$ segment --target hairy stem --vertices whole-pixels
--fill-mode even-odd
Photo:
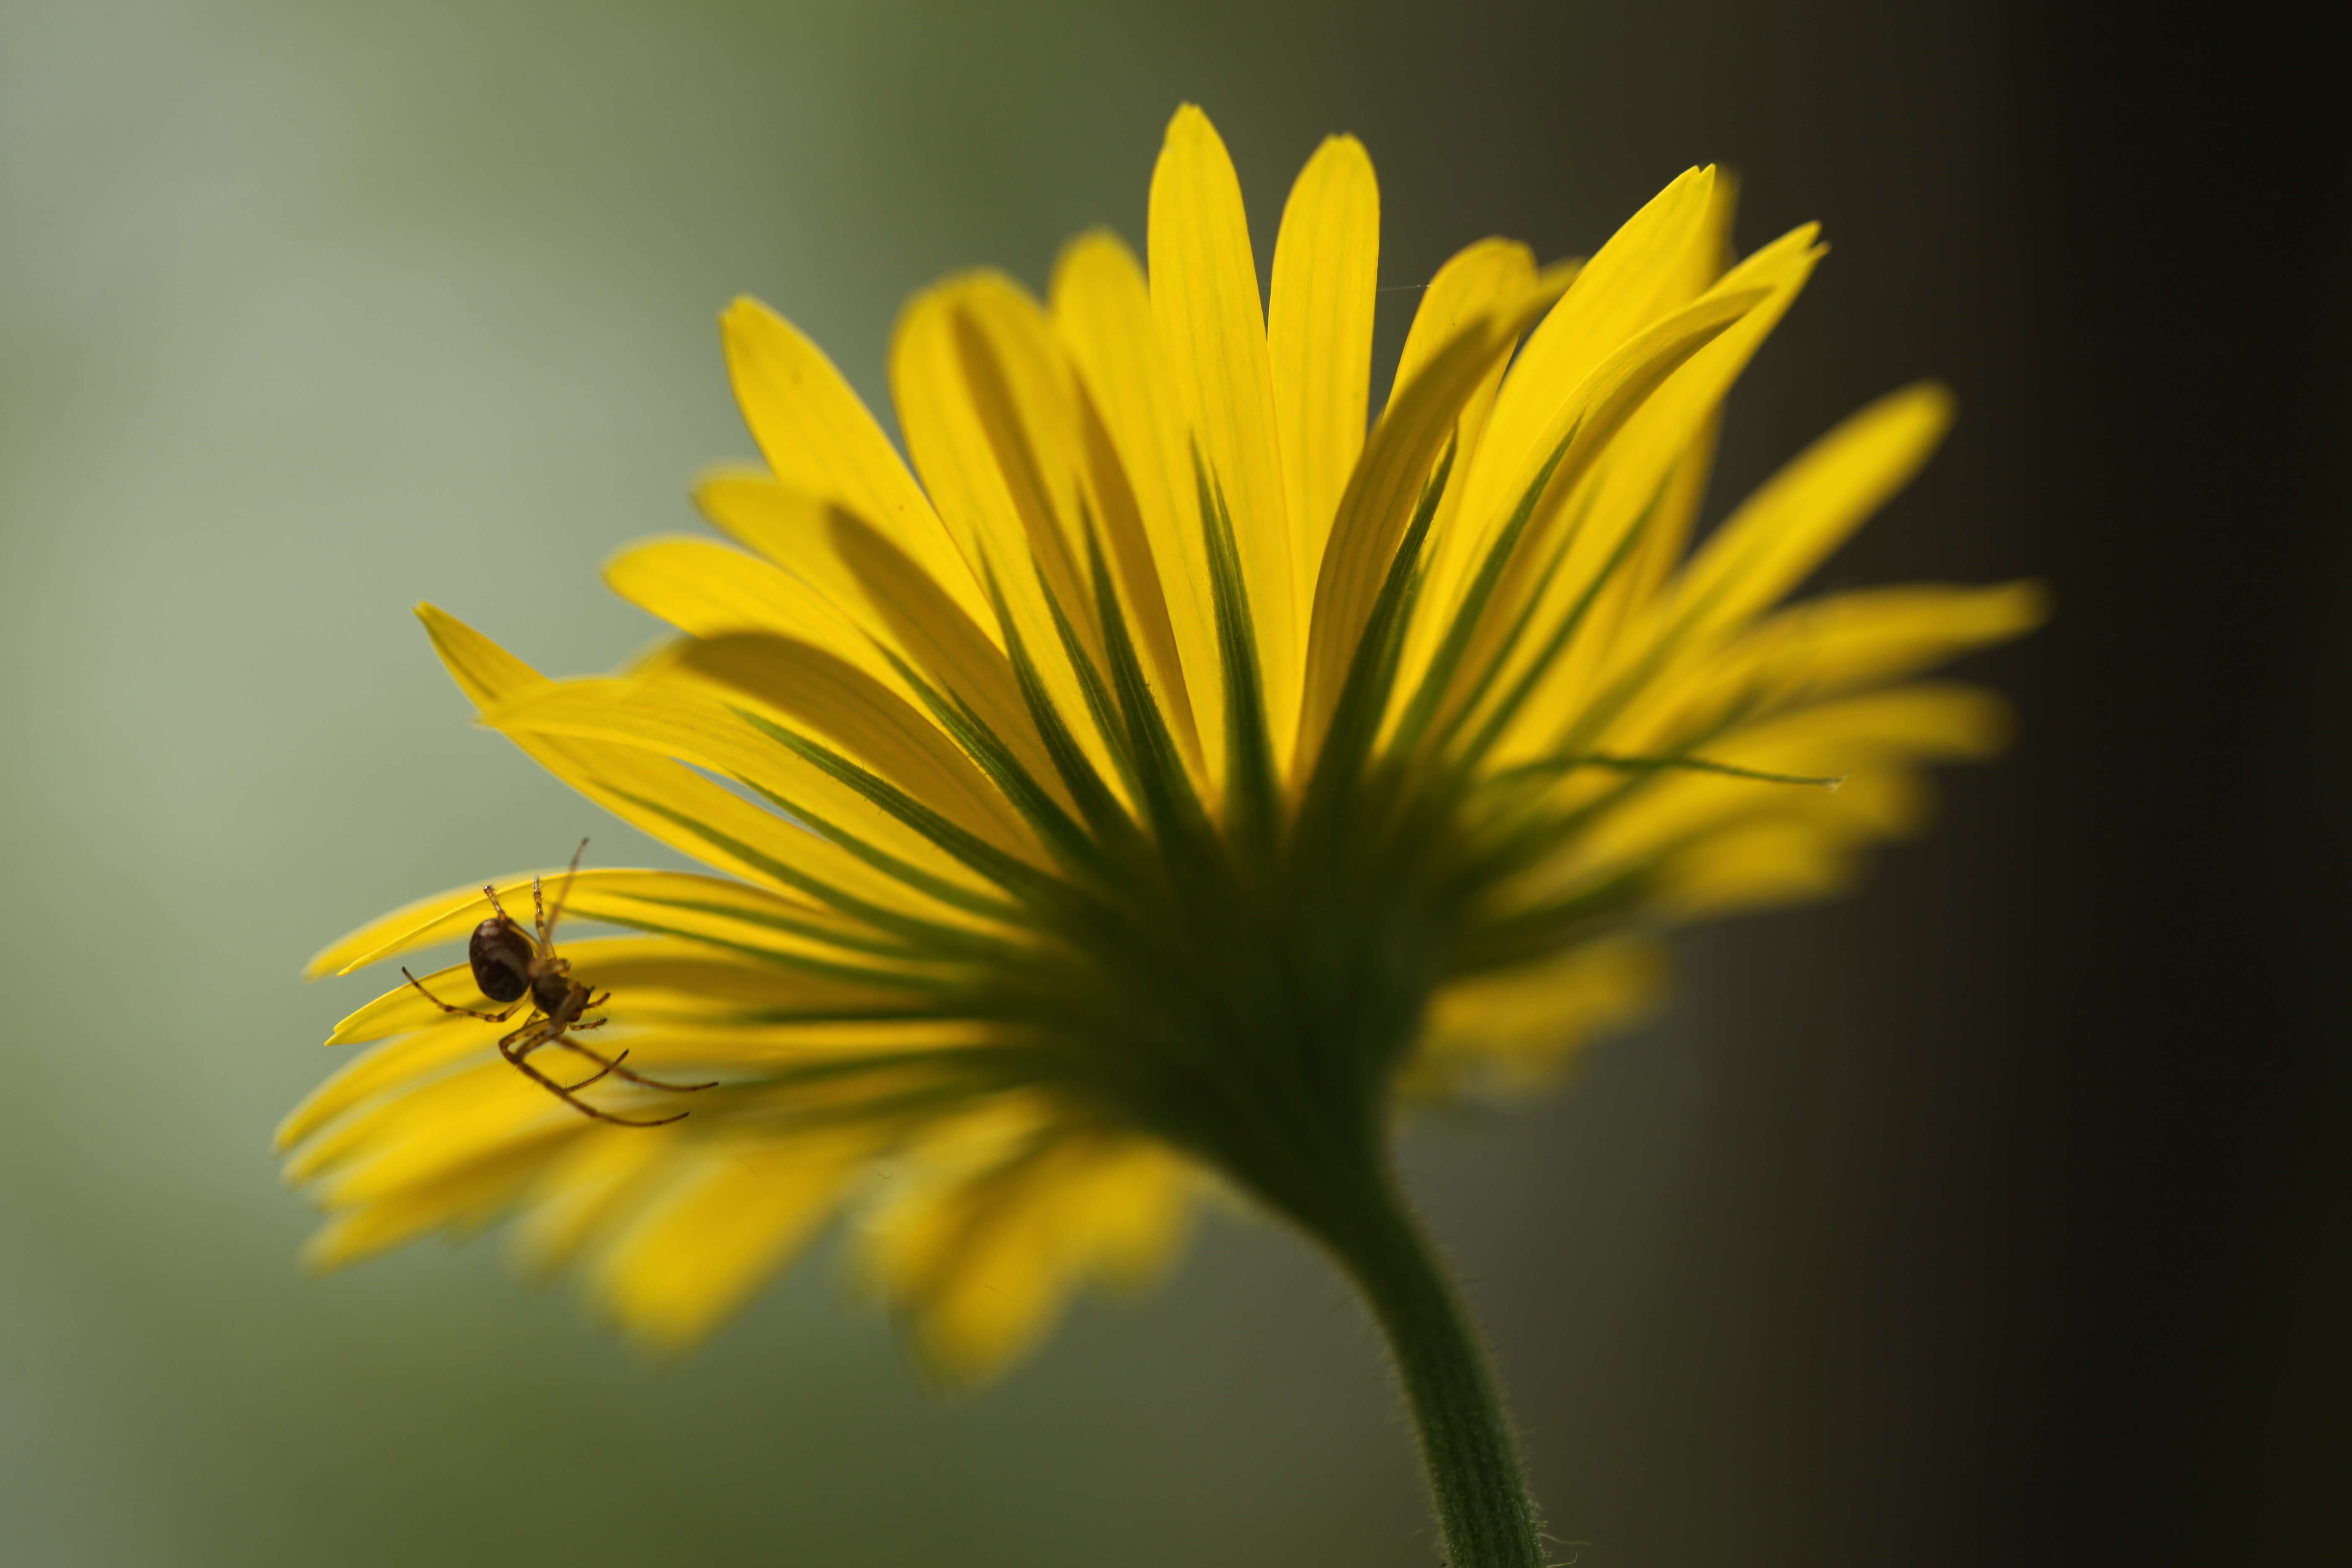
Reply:
[[[1486,1353],[1454,1287],[1382,1160],[1343,1208],[1330,1210],[1317,1229],[1362,1292],[1386,1339],[1414,1420],[1450,1568],[1542,1568],[1546,1559],[1538,1540],[1537,1511],[1523,1479],[1516,1445]]]

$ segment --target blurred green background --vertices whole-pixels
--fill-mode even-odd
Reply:
[[[1949,451],[1837,574],[1990,578],[2048,566],[2016,511],[2044,460],[2021,320],[2031,153],[2014,121],[2013,38],[1981,7],[1349,5],[240,4],[236,0],[16,0],[0,9],[0,1561],[16,1564],[1431,1563],[1417,1468],[1367,1325],[1320,1262],[1284,1233],[1215,1213],[1169,1287],[1133,1305],[1085,1300],[1035,1361],[974,1397],[932,1400],[824,1249],[686,1366],[641,1365],[564,1294],[517,1285],[492,1242],[422,1247],[322,1281],[295,1266],[309,1212],[279,1186],[267,1142],[275,1120],[333,1065],[314,1044],[379,978],[299,985],[300,961],[357,921],[422,893],[563,856],[583,832],[603,865],[662,858],[470,724],[407,610],[429,596],[553,672],[608,668],[653,633],[597,585],[598,563],[633,536],[689,526],[688,475],[751,449],[729,401],[712,319],[733,293],[757,293],[812,331],[876,405],[898,302],[946,270],[994,263],[1038,287],[1065,237],[1105,221],[1139,241],[1150,159],[1176,102],[1202,101],[1236,153],[1265,260],[1287,179],[1327,131],[1362,133],[1384,184],[1384,283],[1414,283],[1462,242],[1495,231],[1578,254],[1688,163],[1725,159],[1745,175],[1744,247],[1820,216],[1836,254],[1735,405],[1716,507],[1864,398],[1925,373],[1957,382],[1968,420]],[[1494,1336],[1554,1525],[1589,1564],[1975,1561],[2009,1522],[1980,1490],[2041,1349],[2003,1316],[2000,1119],[2017,935],[2002,927],[2035,736],[2031,651],[1978,672],[2028,694],[2027,762],[1962,782],[1937,839],[1896,853],[1863,901],[1696,936],[1673,1009],[1591,1058],[1575,1090],[1517,1118],[1420,1128],[1410,1164]],[[1383,303],[1386,353],[1411,315],[1406,293]]]

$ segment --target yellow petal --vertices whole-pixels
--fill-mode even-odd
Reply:
[[[1370,446],[1349,483],[1318,587],[1313,639],[1310,645],[1300,755],[1310,765],[1356,657],[1359,643],[1412,515],[1465,405],[1493,368],[1504,360],[1545,300],[1524,295],[1465,327],[1450,343],[1431,356],[1384,414]]]
[[[1558,960],[1456,983],[1442,989],[1433,1000],[1427,1029],[1407,1068],[1405,1089],[1420,1098],[1468,1093],[1516,1093],[1538,1087],[1554,1078],[1571,1055],[1596,1031],[1623,1025],[1649,1010],[1665,989],[1666,960],[1664,944],[1648,938],[1625,938],[1580,946]]]
[[[1675,859],[1654,895],[1657,905],[1676,919],[1695,919],[1784,906],[1830,896],[1852,885],[1858,872],[1857,856],[1849,837],[1822,831],[1819,824],[1792,820],[1773,820],[1750,824],[1710,837],[1703,848]]]
[[[485,723],[520,737],[576,737],[637,747],[725,774],[765,795],[811,831],[798,859],[804,863],[828,862],[819,873],[831,885],[860,891],[878,879],[917,889],[925,878],[984,897],[986,883],[969,865],[952,857],[929,837],[826,769],[756,730],[745,717],[675,682],[603,679],[557,682],[533,697],[485,712]]]
[[[1164,654],[1151,654],[1160,689],[1181,693],[1191,718],[1177,732],[1206,793],[1213,795],[1224,778],[1222,674],[1208,561],[1194,500],[1187,426],[1170,398],[1171,392],[1143,272],[1122,241],[1098,230],[1070,243],[1057,261],[1050,294],[1053,324],[1077,369],[1133,502],[1161,595],[1176,658],[1172,667]]]
[[[861,945],[871,942],[872,931],[814,904],[728,879],[691,873],[588,867],[572,874],[563,909],[571,918],[803,955],[842,956],[843,948],[825,939],[831,934]],[[352,971],[416,949],[465,936],[491,911],[478,883],[420,900],[368,923],[321,951],[304,968],[305,978]],[[489,879],[502,904],[519,920],[528,919],[533,880],[542,880],[551,901],[568,875],[564,867]]]
[[[1399,360],[1391,392],[1391,403],[1440,350],[1454,340],[1465,327],[1534,290],[1537,275],[1532,251],[1520,242],[1492,237],[1466,247],[1444,263],[1423,289]]]
[[[899,574],[926,582],[942,614],[974,628],[975,635],[992,641],[993,611],[975,621],[904,552],[845,502],[755,473],[724,468],[707,473],[695,486],[693,499],[698,510],[717,528],[815,592],[837,616],[885,647],[908,654],[872,581],[856,566],[862,553],[895,555],[901,563]],[[840,537],[844,533],[863,537],[866,549],[844,549]]]
[[[549,684],[548,679],[469,626],[431,604],[420,604],[415,608],[449,674],[477,708],[505,701]]]
[[[733,1313],[807,1241],[838,1205],[848,1180],[874,1146],[873,1133],[861,1128],[827,1136],[803,1132],[784,1142],[724,1140],[694,1148],[659,1200],[637,1217],[596,1265],[595,1279],[602,1298],[632,1335],[653,1351],[672,1354],[694,1345]]]
[[[915,460],[941,507],[941,515],[975,575],[985,584],[992,574],[1007,593],[1027,589],[1038,575],[1073,617],[1082,616],[1089,598],[1083,584],[1078,484],[1086,466],[1066,387],[1058,384],[1060,367],[1037,354],[1021,319],[1034,310],[1008,279],[980,271],[951,279],[919,295],[903,312],[892,342],[892,389]]]
[[[1108,752],[1094,723],[1075,663],[1063,643],[1056,608],[1100,668],[1101,647],[1082,559],[1077,488],[1085,462],[1060,366],[1039,363],[1033,334],[1006,328],[1008,320],[1034,310],[1004,279],[973,274],[929,289],[908,304],[894,333],[890,363],[893,392],[908,447],[975,576],[999,592],[1011,616],[1007,637],[1018,637],[1063,720],[1108,783],[1113,778]]]
[[[722,316],[722,333],[730,371],[746,422],[777,478],[789,486],[843,501],[901,548],[975,618],[987,619],[987,599],[959,556],[929,503],[867,410],[820,349],[797,329],[755,300],[739,298]]]
[[[1276,247],[1266,329],[1295,581],[1312,586],[1337,509],[1366,437],[1370,356],[1379,244],[1379,197],[1372,165],[1361,143],[1349,135],[1326,139],[1299,174],[1286,203]]]
[[[1529,599],[1540,594],[1550,580],[1556,557],[1553,540],[1574,515],[1562,504],[1594,465],[1601,461],[1627,421],[1680,369],[1767,298],[1765,289],[1751,289],[1707,294],[1631,339],[1601,363],[1572,395],[1563,400],[1516,479],[1517,494],[1532,489],[1557,451],[1560,456],[1477,621],[1462,660],[1452,674],[1442,715],[1499,687],[1492,679],[1496,660]],[[1474,555],[1484,556],[1491,541],[1501,536],[1508,519],[1496,518]],[[1430,611],[1451,620],[1456,607],[1432,604]]]
[[[853,665],[904,699],[914,696],[880,643],[808,582],[765,561],[702,539],[663,539],[633,545],[606,563],[604,579],[616,595],[693,637],[709,637],[743,630],[777,633],[815,645]]]
[[[1972,650],[2018,637],[2040,626],[2048,615],[2047,593],[2038,583],[2021,582],[1982,588],[1919,584],[1856,591],[1796,604],[1759,623],[1710,658],[1673,692],[1675,710],[1685,716],[1720,710],[1736,699],[1778,706],[1798,697],[1815,699],[1852,688],[1907,677]]]
[[[1663,772],[1563,845],[1558,858],[1515,887],[1512,897],[1535,901],[1673,854],[1685,868],[1703,860],[1717,836],[1772,822],[1796,822],[1834,845],[1908,833],[1921,825],[1929,797],[1916,770],[1925,762],[1979,758],[1999,749],[2010,732],[2006,705],[1975,688],[1938,683],[1920,683],[1800,708],[1709,742],[1698,754],[1737,766],[1804,776],[1843,777],[1839,788],[1769,784],[1690,772]]]
[[[1403,347],[1390,400],[1391,404],[1433,356],[1472,321],[1533,290],[1538,278],[1531,250],[1517,242],[1491,237],[1464,248],[1442,266],[1424,290]],[[1466,574],[1473,548],[1483,532],[1461,517],[1467,476],[1477,460],[1505,365],[1496,364],[1464,406],[1457,424],[1457,446],[1453,472],[1424,545],[1421,599],[1433,606],[1455,603]],[[1418,682],[1444,634],[1444,617],[1425,611],[1412,620],[1399,668],[1398,683],[1408,690]]]
[[[552,735],[515,735],[520,749],[595,803],[656,838],[706,863],[767,886],[789,889],[863,914],[866,909],[916,915],[927,921],[964,925],[979,923],[979,916],[943,905],[856,857],[643,747]],[[479,708],[496,707],[547,692],[555,686],[478,633],[429,605],[417,609],[453,678]]]
[[[514,1070],[492,1048],[468,1066],[412,1085],[361,1107],[303,1142],[284,1164],[289,1182],[313,1183],[333,1176],[322,1191],[325,1201],[338,1205],[373,1200],[409,1180],[425,1181],[520,1137],[568,1128],[586,1121]],[[362,1173],[382,1167],[373,1179]]]
[[[1047,858],[1024,819],[940,726],[873,676],[819,647],[795,638],[759,633],[739,633],[694,642],[665,666],[665,678],[687,677],[709,685],[724,700],[745,699],[836,748],[1003,850],[1042,866]]]
[[[549,1156],[549,1145],[537,1143],[505,1147],[479,1160],[453,1170],[436,1181],[420,1183],[336,1215],[304,1246],[304,1264],[321,1272],[347,1267],[441,1230],[472,1231],[488,1225],[512,1205],[541,1169]]]
[[[984,1021],[952,1017],[888,1017],[891,1009],[920,1009],[922,1002],[885,993],[810,992],[727,999],[650,984],[651,977],[592,965],[583,977],[617,986],[610,1023],[591,1043],[608,1058],[625,1049],[634,1067],[675,1081],[700,1081],[715,1073],[729,1080],[736,1095],[727,1105],[696,1100],[706,1120],[722,1109],[768,1116],[762,1078],[776,1073],[790,1089],[792,1069],[859,1056],[900,1057],[1003,1043],[1006,1031]],[[362,1124],[338,1125],[356,1113],[420,1089],[457,1069],[499,1065],[495,1043],[509,1026],[403,1013],[397,994],[352,1026],[357,1036],[394,1035],[333,1074],[282,1121],[274,1145],[283,1153],[334,1130],[334,1142],[304,1149],[297,1179],[363,1149],[373,1136]],[[437,995],[463,994],[468,984],[464,969],[423,977]],[[806,1093],[792,1088],[796,1103]]]
[[[1909,480],[1939,443],[1953,416],[1952,397],[1939,384],[1921,383],[1890,395],[1848,418],[1778,473],[1737,510],[1707,541],[1677,581],[1664,616],[1687,638],[1741,623],[1787,593]]]
[[[1698,352],[1628,421],[1594,480],[1592,539],[1617,537],[1612,522],[1649,512],[1643,540],[1593,617],[1592,631],[1580,641],[1579,654],[1595,653],[1609,640],[1623,614],[1646,600],[1667,570],[1681,560],[1699,492],[1689,470],[1702,482],[1712,450],[1715,420],[1732,386],[1801,294],[1827,248],[1818,244],[1819,225],[1805,224],[1775,239],[1693,294],[1701,299],[1761,289],[1764,297],[1733,326]],[[1712,225],[1693,253],[1712,271],[1718,241]],[[1563,582],[1581,581],[1600,546],[1589,545],[1586,560],[1570,560],[1562,574]]]
[[[1180,744],[1192,744],[1192,714],[1158,570],[1131,488],[1077,383],[1075,369],[1045,314],[1024,292],[1003,279],[982,274],[962,286],[948,285],[962,320],[959,343],[972,405],[1028,533],[1067,542],[1069,586],[1049,578],[1099,667],[1104,666],[1096,599],[1090,578],[1088,527],[1097,530],[1130,638],[1155,683],[1154,695]]]
[[[677,1169],[678,1144],[698,1135],[680,1123],[663,1128],[637,1129],[590,1128],[551,1159],[524,1199],[510,1241],[512,1255],[528,1274],[542,1278],[564,1267],[623,1220]]]
[[[1707,301],[1758,296],[1754,307],[1695,353],[1629,416],[1579,489],[1556,479],[1529,530],[1540,538],[1562,513],[1580,519],[1558,561],[1537,588],[1529,635],[1492,680],[1496,692],[1509,690],[1550,644],[1550,633],[1575,612],[1634,528],[1656,529],[1664,512],[1668,531],[1679,531],[1696,500],[1695,489],[1675,484],[1685,465],[1705,464],[1716,414],[1730,387],[1801,291],[1822,253],[1810,224],[1772,243],[1728,273],[1691,309],[1705,309]],[[1562,715],[1579,716],[1600,680],[1626,617],[1636,614],[1647,596],[1634,561],[1621,562],[1568,643],[1552,655],[1517,722],[1496,752],[1498,761],[1543,752],[1559,742]],[[1644,536],[1633,548],[1642,553],[1656,542]]]
[[[426,997],[406,984],[383,994],[341,1019],[324,1044],[330,1048],[380,1040],[397,1034],[432,1026],[481,1037],[480,1043],[491,1042],[509,1032],[512,1023],[530,1016],[529,1004],[500,1004],[488,998],[478,988],[469,967],[463,963],[428,971],[422,982],[434,997],[453,1006],[492,1014],[492,1018],[476,1019],[442,1012]],[[590,949],[608,944],[586,942],[566,945]],[[672,944],[660,943],[665,952]]]
[[[1710,482],[1720,437],[1722,412],[1719,407],[1699,416],[1655,496],[1650,519],[1622,571],[1622,582],[1610,589],[1611,604],[1601,612],[1601,626],[1588,641],[1593,652],[1604,659],[1627,625],[1656,598],[1661,583],[1682,563]],[[1590,670],[1582,670],[1576,685],[1590,681]]]
[[[1698,238],[1685,252],[1686,279],[1676,286],[1676,300],[1755,282],[1785,290],[1761,303],[1753,317],[1697,356],[1702,367],[1735,361],[1743,368],[1757,344],[1777,326],[1826,247],[1817,246],[1819,224],[1806,224],[1739,262],[1733,249],[1732,228],[1738,197],[1738,181],[1731,172],[1717,168]],[[1646,602],[1661,581],[1684,559],[1714,456],[1717,416],[1708,416],[1681,443],[1670,481],[1612,598],[1622,601],[1607,607],[1599,617],[1614,625],[1633,607]],[[1805,252],[1801,271],[1783,277],[1792,252]],[[1696,384],[1715,373],[1703,367],[1686,379]],[[1650,416],[1645,409],[1644,422],[1663,426],[1667,416]],[[1694,408],[1708,399],[1694,395],[1687,399]],[[1726,389],[1738,372],[1722,381]]]
[[[1297,569],[1285,500],[1276,410],[1257,278],[1239,184],[1223,145],[1202,111],[1190,104],[1179,110],[1168,129],[1150,186],[1148,252],[1152,306],[1183,418],[1231,516],[1256,637],[1277,767],[1286,771],[1297,728],[1311,581]],[[1202,526],[1197,504],[1186,508],[1193,527]]]
[[[1189,1163],[1152,1140],[1105,1138],[1093,1152],[1092,1170],[1068,1185],[1063,1198],[1069,1209],[1068,1226],[1075,1255],[1074,1270],[1122,1293],[1139,1291],[1162,1278],[1186,1240],[1193,1194],[1199,1186],[1199,1174]]]
[[[415,1105],[402,1134],[389,1135],[378,1129],[362,1158],[342,1163],[318,1175],[316,1195],[331,1208],[360,1207],[445,1189],[453,1178],[487,1166],[511,1167],[519,1159],[536,1165],[590,1122],[495,1057],[488,1065],[434,1088],[464,1088],[463,1096],[436,1097],[428,1121]]]
[[[313,1090],[282,1120],[275,1134],[273,1147],[281,1153],[303,1142],[350,1110],[386,1094],[439,1076],[462,1064],[481,1061],[493,1051],[499,1031],[486,1025],[436,1029],[391,1040],[353,1059]]]
[[[2012,730],[2008,703],[1998,695],[1970,686],[1944,682],[1917,682],[1903,687],[1823,702],[1757,725],[1736,742],[1768,759],[1751,765],[1770,767],[1775,760],[1809,763],[1853,752],[1871,757],[1892,755],[1911,759],[1979,759],[1995,753],[2007,744]]]
[[[1620,345],[1686,301],[1693,254],[1713,242],[1714,170],[1687,170],[1625,223],[1580,270],[1549,316],[1531,333],[1502,384],[1479,458],[1465,477],[1466,514],[1474,527],[1490,531],[1516,504],[1528,472],[1542,462],[1558,438],[1552,432],[1560,406]]]
[[[876,983],[785,967],[664,938],[603,938],[563,942],[560,950],[583,981],[619,996],[624,1013],[639,1016],[720,1018],[786,1009],[856,1010],[903,1000],[903,994],[889,987],[893,971],[878,971]],[[442,1026],[483,1031],[492,1037],[506,1031],[442,1012],[414,987],[404,984],[374,999],[341,1021],[326,1043],[331,1047],[373,1040],[413,1029]],[[458,964],[421,977],[433,995],[453,1005],[496,1012],[502,1008],[481,995],[467,965]],[[530,1016],[527,1005],[514,1018]]]
[[[1066,1133],[1012,1142],[1000,1161],[914,1184],[877,1216],[866,1237],[867,1263],[908,1319],[916,1347],[931,1373],[953,1385],[991,1376],[1031,1347],[1051,1325],[1073,1285],[1091,1276],[1130,1286],[1155,1273],[1181,1237],[1190,1188],[1189,1172],[1167,1152],[1139,1140],[1096,1133]]]
[[[607,1037],[632,1049],[632,1063],[644,1062],[655,1075],[687,1081],[714,1073],[726,1074],[739,1093],[730,1105],[740,1108],[766,1104],[781,1093],[792,1103],[773,1109],[805,1110],[806,1092],[790,1075],[808,1065],[841,1063],[854,1058],[937,1058],[940,1053],[1003,1043],[1018,1036],[1009,1027],[982,1020],[958,1017],[861,1019],[853,1016],[838,1020],[804,1016],[803,1007],[780,1008],[778,1023],[745,1022],[737,1019],[658,1020],[642,1028],[625,1016],[615,1016],[618,1035]],[[860,1091],[881,1080],[882,1068],[861,1068]],[[782,1078],[785,1088],[772,1094],[761,1080],[772,1075]],[[921,1002],[898,1004],[920,1008]]]
[[[845,507],[769,481],[726,475],[705,480],[695,497],[708,518],[737,540],[814,585],[876,643],[908,659],[931,686],[961,700],[1066,809],[1071,805],[1034,726],[991,610],[983,622],[968,616],[911,558]]]

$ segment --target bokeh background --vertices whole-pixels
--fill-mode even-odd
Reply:
[[[1925,373],[1958,386],[1965,417],[1947,452],[1829,573],[1833,581],[2046,575],[2062,609],[2049,632],[1975,668],[2021,705],[2013,757],[1950,784],[1943,822],[1850,902],[1696,933],[1675,1005],[1528,1115],[1418,1128],[1409,1163],[1497,1346],[1563,1556],[1593,1565],[2298,1562],[2334,1521],[2347,1393],[2347,727],[2345,165],[2315,43],[2252,6],[2210,17],[2074,3],[1057,5],[5,0],[0,36],[0,1562],[30,1564],[520,1563],[1417,1564],[1434,1561],[1412,1455],[1360,1313],[1303,1246],[1242,1215],[1213,1215],[1170,1286],[1139,1303],[1084,1302],[1035,1361],[976,1397],[933,1400],[824,1251],[682,1368],[640,1364],[565,1295],[515,1284],[492,1242],[423,1247],[323,1281],[295,1267],[309,1214],[276,1180],[270,1127],[331,1065],[314,1044],[376,981],[299,985],[295,969],[324,940],[413,895],[561,856],[586,831],[608,865],[649,853],[467,719],[406,611],[431,596],[555,671],[606,668],[652,635],[594,576],[622,541],[688,525],[687,476],[751,448],[726,396],[712,315],[748,290],[803,322],[877,403],[897,302],[943,271],[993,262],[1039,286],[1063,237],[1101,221],[1140,239],[1146,180],[1167,112],[1202,100],[1235,151],[1265,259],[1287,179],[1327,130],[1363,135],[1384,185],[1384,282],[1413,283],[1461,242],[1494,231],[1580,254],[1686,163],[1722,160],[1744,178],[1744,246],[1818,216],[1835,252],[1734,401],[1717,508],[1856,404]],[[1411,294],[1385,297],[1384,352],[1402,341]]]

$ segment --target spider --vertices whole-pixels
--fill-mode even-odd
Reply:
[[[647,1120],[626,1119],[597,1109],[577,1097],[576,1091],[610,1075],[649,1088],[685,1093],[713,1087],[715,1083],[675,1084],[642,1076],[621,1065],[627,1050],[609,1058],[580,1044],[572,1036],[604,1026],[606,1018],[581,1021],[587,1010],[609,1001],[610,992],[599,996],[572,976],[570,963],[556,953],[551,938],[588,840],[584,837],[572,858],[551,909],[544,903],[539,877],[531,879],[537,942],[506,913],[492,885],[484,888],[494,915],[478,924],[469,940],[468,958],[478,986],[492,1001],[511,1004],[503,1012],[488,1013],[450,1005],[436,997],[404,966],[402,972],[413,987],[444,1012],[501,1024],[528,1001],[533,1009],[523,1026],[498,1041],[499,1051],[510,1065],[587,1117],[621,1126],[654,1128],[681,1120],[688,1112]],[[597,1072],[569,1085],[558,1082],[526,1060],[532,1051],[556,1045],[598,1064]]]

